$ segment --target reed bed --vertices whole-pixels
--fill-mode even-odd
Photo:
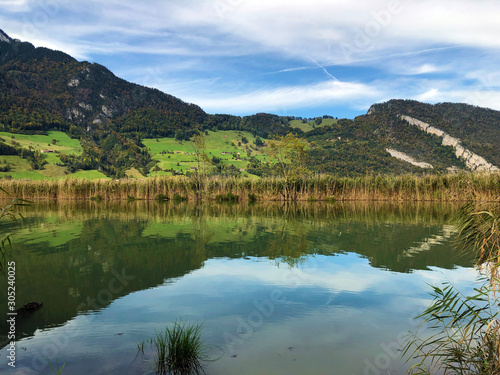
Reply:
[[[500,196],[500,173],[462,173],[458,174],[419,176],[415,175],[347,177],[338,177],[330,175],[320,175],[288,181],[282,178],[268,178],[258,179],[213,177],[197,180],[184,177],[157,177],[135,180],[99,180],[71,179],[36,181],[14,180],[0,180],[0,188],[4,189],[17,198],[29,199],[112,200],[124,200],[128,199],[155,200],[160,196],[171,201],[176,194],[193,202],[200,199],[215,201],[216,197],[230,194],[238,196],[240,201],[247,201],[249,196],[258,201],[283,201],[288,200],[309,201],[313,200],[330,201],[368,200],[373,201],[439,201],[444,202],[457,201],[496,201]]]

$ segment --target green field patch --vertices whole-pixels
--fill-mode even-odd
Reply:
[[[21,158],[20,156],[6,155],[0,155],[0,160],[1,164],[10,164],[11,170],[7,172],[0,172],[0,178],[3,178],[7,176],[10,176],[15,179],[42,180],[48,178],[38,171],[31,170],[31,167],[26,159]]]
[[[56,164],[49,164],[51,163],[44,165],[44,169],[37,171],[38,172],[44,176],[48,177],[49,178],[61,178],[66,177],[68,176],[67,171],[65,167],[54,165]]]
[[[126,176],[130,178],[135,178],[137,179],[145,177],[135,168],[132,168],[125,171]]]
[[[78,171],[72,174],[65,176],[68,177],[82,179],[88,179],[92,180],[97,179],[111,179],[102,173],[96,170],[78,170]]]
[[[58,151],[59,153],[68,154],[73,153],[80,156],[83,150],[79,141],[79,140],[70,138],[66,133],[55,131],[49,131],[47,135],[33,135],[17,134],[5,132],[0,132],[0,137],[4,138],[6,144],[10,144],[12,140],[20,144],[21,147],[26,148],[32,147],[35,150],[44,150]],[[50,163],[54,160],[58,160],[55,154],[46,153],[47,157],[52,156],[55,158],[47,159]],[[53,139],[57,141],[55,144],[51,144]]]
[[[262,161],[266,157],[263,152],[264,148],[259,148],[254,145],[255,138],[251,133],[240,131],[208,131],[205,139],[206,145],[206,153],[209,159],[216,157],[220,158],[222,163],[235,165],[239,169],[246,169],[249,157],[248,152]],[[173,175],[169,172],[163,172],[166,170],[173,170],[185,173],[198,165],[194,153],[194,149],[191,141],[177,141],[173,138],[160,138],[156,139],[146,139],[142,141],[145,147],[149,148],[152,158],[159,161],[158,166],[163,171],[153,171],[147,176],[152,176]],[[245,145],[245,137],[247,142]]]
[[[93,179],[107,178],[104,174],[98,171],[79,171],[73,174],[68,174],[65,167],[56,165],[60,163],[59,154],[69,154],[82,155],[82,147],[79,140],[73,139],[63,132],[55,131],[49,131],[47,135],[33,135],[17,134],[5,132],[0,132],[0,137],[4,139],[6,144],[12,144],[12,140],[17,143],[16,147],[28,149],[30,148],[43,152],[43,156],[47,163],[42,170],[33,170],[27,160],[17,156],[10,156],[0,155],[0,162],[3,164],[9,164],[11,168],[9,172],[0,172],[0,178],[10,176],[15,179],[43,180],[48,179],[57,179],[69,177]],[[51,142],[56,139],[55,145]]]
[[[302,120],[291,120],[289,125],[293,128],[298,128],[305,132],[311,131],[312,130],[318,127],[323,127],[323,126],[336,124],[339,121],[335,119],[331,119],[327,118],[328,119],[323,119],[321,124],[317,125],[316,126],[315,121],[309,121],[305,123],[302,122]]]

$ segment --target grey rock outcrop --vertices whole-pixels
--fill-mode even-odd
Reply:
[[[393,149],[387,148],[386,150],[391,156],[403,161],[407,162],[415,166],[426,169],[429,168],[431,169],[434,168],[431,164],[424,162],[420,162],[415,159],[412,157],[402,152]]]
[[[476,154],[462,146],[460,139],[451,136],[443,131],[424,122],[409,116],[401,115],[400,118],[406,121],[411,125],[416,126],[427,133],[435,135],[442,138],[442,144],[445,146],[452,146],[455,150],[455,155],[459,158],[463,160],[468,168],[474,171],[495,172],[500,171],[500,169],[487,161],[482,157]]]

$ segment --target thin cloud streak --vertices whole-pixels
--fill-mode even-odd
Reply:
[[[380,96],[380,93],[375,89],[369,86],[363,84],[337,81],[330,81],[306,86],[294,86],[255,91],[250,93],[246,93],[227,96],[210,97],[212,98],[191,96],[185,99],[191,102],[196,103],[210,112],[217,112],[219,113],[225,109],[230,112],[245,113],[282,110],[286,108],[290,109],[329,104],[332,106],[350,102],[352,103],[369,98]]]

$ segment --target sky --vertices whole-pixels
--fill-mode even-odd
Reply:
[[[366,113],[372,104],[394,99],[413,99],[429,103],[448,102],[461,102],[500,110],[500,0],[238,0],[85,0],[0,0],[0,28],[11,37],[68,53],[78,59],[102,64],[118,76],[132,82],[159,89],[190,103],[195,103],[209,113],[225,113],[244,115],[266,112],[282,115],[309,117],[328,115],[351,118]]]

